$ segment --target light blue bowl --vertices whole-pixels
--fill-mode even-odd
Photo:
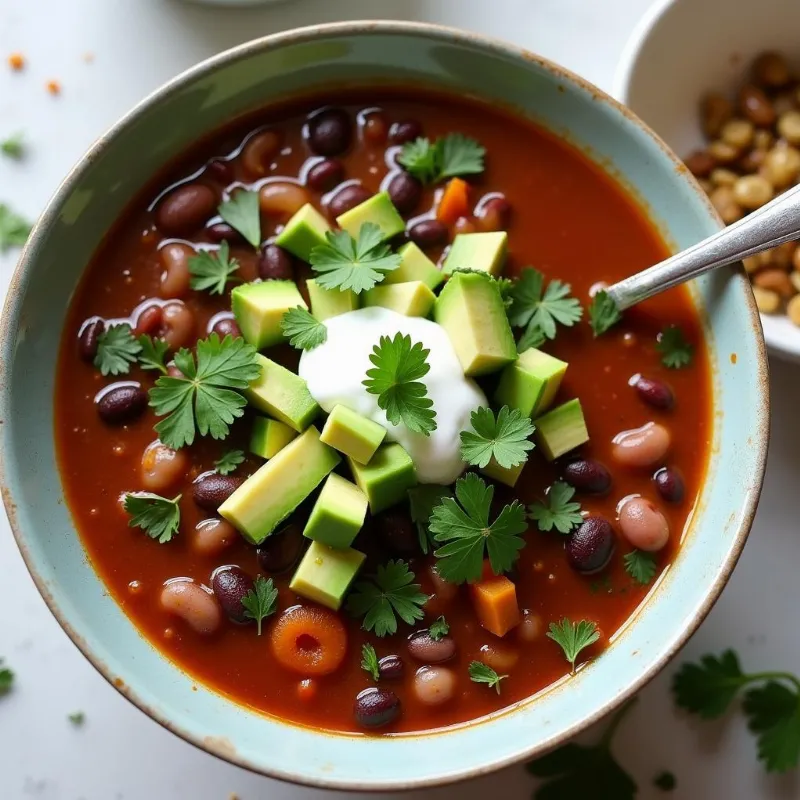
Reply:
[[[613,709],[655,675],[700,623],[726,582],[744,545],[761,488],[768,434],[767,369],[760,324],[747,281],[740,270],[721,271],[692,285],[693,299],[703,314],[714,379],[715,409],[709,473],[678,558],[607,653],[571,678],[536,697],[479,721],[431,734],[376,738],[323,734],[249,711],[201,686],[166,660],[136,632],[87,563],[65,502],[55,464],[53,434],[54,367],[67,304],[83,269],[106,232],[144,182],[189,145],[227,120],[284,96],[335,82],[417,82],[492,99],[513,107],[576,144],[625,184],[674,246],[683,249],[716,230],[720,225],[701,191],[671,153],[627,111],[584,81],[531,54],[469,34],[423,25],[380,22],[322,26],[269,37],[222,54],[185,73],[145,100],[94,146],[59,189],[35,229],[11,284],[3,318],[0,409],[4,500],[21,552],[44,598],[69,635],[104,676],[149,715],[190,742],[241,766],[291,781],[342,789],[383,789],[430,785],[474,776],[538,754],[572,736]]]

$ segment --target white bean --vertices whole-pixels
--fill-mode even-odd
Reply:
[[[651,467],[662,461],[670,447],[671,439],[669,431],[661,424],[650,422],[639,428],[624,431],[614,437],[612,453],[614,460],[623,465],[638,468]]]
[[[665,517],[657,507],[649,500],[639,497],[634,497],[627,501],[619,511],[619,523],[620,531],[632,546],[638,549],[650,552],[661,550],[669,541],[669,526]]]
[[[451,700],[455,693],[456,677],[452,670],[445,667],[433,666],[421,667],[416,673],[414,679],[414,693],[418,700],[425,705],[434,706],[441,705]]]
[[[178,579],[167,582],[162,589],[159,602],[162,609],[182,619],[195,631],[202,634],[212,634],[219,628],[221,621],[221,612],[211,591],[202,586],[188,579]]]

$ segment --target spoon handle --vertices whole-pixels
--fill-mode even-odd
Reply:
[[[656,294],[701,275],[715,268],[733,263],[754,254],[791,240],[800,239],[800,184],[742,219],[689,248],[643,271],[629,277],[609,287],[607,291],[622,311]]]

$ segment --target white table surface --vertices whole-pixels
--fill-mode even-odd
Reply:
[[[31,150],[24,164],[0,163],[0,199],[34,217],[62,177],[91,141],[134,103],[166,79],[203,58],[257,35],[317,22],[364,17],[426,20],[477,30],[524,45],[588,77],[603,88],[610,86],[618,53],[649,0],[289,0],[284,4],[241,10],[194,6],[175,0],[0,0],[0,136],[23,130]],[[0,700],[0,800],[174,800],[226,800],[235,792],[242,800],[320,798],[334,795],[284,784],[245,772],[198,751],[155,724],[116,693],[88,664],[55,622],[29,579],[4,519],[0,516],[0,653],[18,674],[14,692]],[[733,646],[739,651],[747,668],[800,669],[797,609],[800,602],[800,540],[793,501],[800,485],[800,427],[797,423],[800,368],[772,363],[773,433],[768,472],[760,510],[743,558],[721,600],[681,657],[687,658]],[[641,701],[616,739],[616,752],[642,786],[641,798],[750,800],[800,797],[798,776],[766,777],[756,761],[754,743],[737,714],[719,723],[695,725],[674,711],[668,691],[674,663],[642,693]],[[415,793],[409,798],[483,798],[489,793],[514,800],[529,797],[534,784],[520,767],[457,787]],[[669,796],[652,788],[651,779],[663,768],[676,773],[679,788]],[[28,68],[14,75],[5,66],[6,55],[17,50],[26,54]],[[5,292],[13,267],[13,256],[0,257],[0,285]],[[66,719],[77,708],[86,712],[86,724],[77,730]],[[53,77],[64,87],[58,99],[47,94],[43,85]]]

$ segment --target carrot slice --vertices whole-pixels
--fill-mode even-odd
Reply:
[[[503,636],[520,622],[520,614],[517,601],[515,585],[504,576],[494,576],[487,561],[484,565],[483,575],[480,581],[470,585],[470,594],[474,608],[480,623],[485,629],[499,637]]]
[[[437,208],[436,216],[438,220],[448,225],[454,225],[459,218],[469,215],[469,185],[463,180],[457,177],[451,179],[447,185]]]
[[[298,605],[288,609],[275,623],[270,634],[271,649],[276,659],[286,668],[304,676],[320,676],[329,674],[337,670],[342,663],[347,649],[347,635],[344,625],[335,613],[322,607]]]

